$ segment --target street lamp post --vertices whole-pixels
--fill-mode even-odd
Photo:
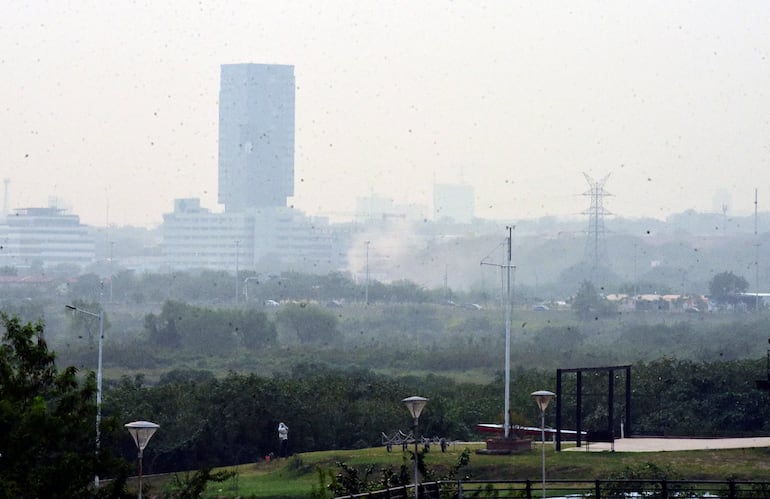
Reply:
[[[146,421],[136,421],[124,425],[131,435],[138,449],[138,499],[142,499],[142,463],[143,451],[159,426],[158,424]]]
[[[531,393],[540,410],[541,414],[541,448],[542,456],[541,461],[542,469],[541,467],[542,485],[542,497],[546,497],[545,472],[545,444],[544,421],[544,413],[551,400],[555,395],[553,392],[542,390]]]
[[[414,444],[415,448],[414,455],[414,491],[415,499],[418,499],[419,488],[418,471],[418,455],[417,432],[419,416],[429,400],[426,398],[417,396],[413,396],[403,399],[402,401],[407,407],[413,419],[414,437]]]
[[[239,270],[239,249],[240,241],[236,239],[235,244],[235,304],[238,305],[239,299],[239,276],[238,278]]]
[[[366,247],[365,275],[365,305],[368,306],[369,302],[369,249],[370,241],[367,240],[365,243]]]
[[[104,326],[104,314],[101,310],[97,313],[91,312],[72,305],[65,305],[66,308],[91,317],[98,318],[99,322],[98,355],[97,373],[96,416],[96,454],[98,459],[100,449],[100,429],[101,413],[102,391],[102,369]],[[98,472],[95,474],[94,483],[97,489],[99,486],[99,477]]]

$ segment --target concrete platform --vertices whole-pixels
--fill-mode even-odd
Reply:
[[[679,438],[675,437],[665,438],[642,437],[615,439],[614,446],[614,452],[652,452],[719,449],[753,448],[758,447],[770,447],[770,437],[722,438]],[[613,447],[612,443],[591,443],[587,448],[584,442],[583,447],[572,447],[562,450],[580,452],[609,452]]]

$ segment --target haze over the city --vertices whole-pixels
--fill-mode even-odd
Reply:
[[[754,189],[759,189],[760,211],[770,175],[770,3],[762,1],[538,2],[477,1],[369,2],[335,0],[331,2],[45,2],[4,2],[0,7],[0,178],[10,178],[8,208],[47,205],[55,195],[87,224],[156,226],[177,197],[200,197],[204,206],[217,210],[217,137],[220,64],[245,62],[292,64],[296,74],[295,206],[311,214],[350,214],[357,198],[373,194],[431,207],[433,183],[468,183],[476,189],[476,216],[508,220],[552,215],[577,216],[587,208],[585,173],[598,180],[607,175],[608,209],[621,217],[658,217],[688,209],[746,214],[754,210]]]

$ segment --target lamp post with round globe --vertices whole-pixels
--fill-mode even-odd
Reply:
[[[541,461],[542,469],[541,467],[542,485],[542,497],[546,497],[545,474],[545,444],[544,421],[544,413],[551,400],[556,395],[552,392],[544,390],[540,390],[532,393],[531,395],[534,399],[541,412],[541,446],[542,456]]]
[[[158,424],[147,421],[135,421],[124,425],[131,435],[138,449],[138,499],[142,499],[142,463],[143,451],[151,438],[159,427]]]
[[[419,488],[418,471],[418,455],[417,432],[419,417],[422,411],[428,402],[427,398],[417,396],[414,396],[403,399],[402,401],[407,407],[413,419],[414,437],[414,443],[415,447],[414,456],[414,483],[415,499],[418,499]]]

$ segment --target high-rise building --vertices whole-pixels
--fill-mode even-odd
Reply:
[[[287,206],[287,198],[294,195],[295,78],[292,65],[248,64],[221,65],[219,140],[219,180],[218,201],[225,206],[225,213],[215,213],[201,207],[199,198],[175,199],[173,213],[164,214],[162,256],[164,267],[175,269],[203,268],[229,270],[274,271],[278,269],[308,272],[326,272],[345,268],[348,242],[346,234],[329,226],[328,220],[308,216]]]
[[[225,206],[226,212],[238,212],[253,208],[278,207],[286,206],[288,197],[294,194],[295,81],[293,65],[255,64],[226,64],[221,66],[221,83],[219,101],[219,166],[218,201]]]

